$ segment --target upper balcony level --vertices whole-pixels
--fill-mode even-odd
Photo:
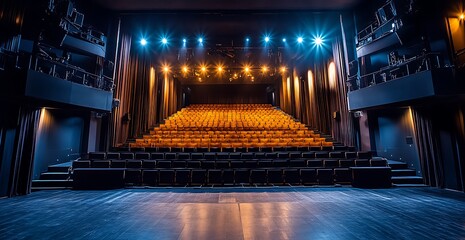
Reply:
[[[403,28],[403,22],[400,16],[398,16],[396,8],[393,1],[389,1],[378,9],[376,13],[376,20],[372,22],[366,27],[357,33],[356,40],[356,45],[357,57],[359,58],[396,44],[402,44],[401,38],[399,36],[397,31]]]
[[[356,76],[349,78],[347,83],[349,90],[348,94],[349,106],[349,110],[358,110],[372,108],[390,104],[409,103],[413,101],[430,97],[440,96],[454,94],[458,92],[454,67],[441,66],[441,55],[434,53],[426,53],[409,59],[401,59],[398,61],[369,74],[359,77]]]
[[[40,105],[63,104],[103,111],[111,111],[113,98],[113,82],[112,78],[107,76],[101,71],[97,74],[89,72],[81,67],[71,64],[62,57],[57,57],[54,51],[47,51],[49,47],[44,45],[40,46],[37,53],[33,55],[33,46],[32,41],[24,40],[19,40],[16,47],[10,48],[0,48],[0,83],[2,86],[0,92],[0,97],[7,99],[17,100],[28,99]]]

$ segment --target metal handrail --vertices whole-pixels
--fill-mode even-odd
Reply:
[[[353,76],[347,79],[347,84],[349,88],[349,91],[363,88],[375,85],[384,82],[396,79],[400,77],[404,77],[408,76],[435,68],[441,68],[440,59],[440,53],[427,53],[422,55],[416,56],[405,60],[401,60],[396,63],[382,68],[376,71],[363,75],[359,77]],[[402,75],[398,77],[397,74]]]
[[[41,57],[36,57],[33,65],[29,69],[36,71],[43,72],[42,67],[51,67],[48,73],[52,76],[61,78],[65,80],[72,81],[72,79],[81,79],[79,83],[87,86],[96,88],[101,89],[107,91],[113,91],[113,81],[110,77],[103,75],[102,76],[88,72],[81,68],[70,64],[64,63]],[[58,68],[62,70],[62,76],[58,74],[57,69]],[[90,80],[93,80],[93,84],[90,83]],[[47,66],[48,63],[52,66]],[[31,54],[31,59],[33,58]]]

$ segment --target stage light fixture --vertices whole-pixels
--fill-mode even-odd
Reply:
[[[270,37],[266,36],[264,40],[265,40],[266,44],[267,43],[270,41]]]
[[[140,44],[143,46],[146,46],[148,42],[147,41],[145,38],[143,38],[140,40]]]
[[[298,43],[303,43],[303,37],[298,37],[297,40]]]
[[[248,38],[246,38],[246,42],[249,42],[251,40]]]
[[[316,37],[315,36],[314,43],[315,45],[319,46],[323,44],[323,40],[322,37],[318,37],[320,36]]]
[[[465,18],[465,14],[463,13],[461,13],[459,17],[460,20],[464,20]]]
[[[284,66],[280,68],[280,70],[282,73],[286,72],[287,68]]]
[[[217,70],[220,74],[223,70],[223,67],[222,66],[219,66],[218,65]]]
[[[199,39],[198,37],[198,41],[201,45],[203,42],[203,38],[201,36]]]
[[[285,37],[284,39],[283,37],[282,42],[286,42],[287,41]]]
[[[162,38],[161,43],[162,41],[162,44],[166,45],[168,42],[167,38],[163,37],[165,38]]]
[[[182,68],[182,72],[185,73],[189,72],[188,71],[188,67],[187,66],[183,66]]]
[[[207,70],[207,68],[205,66],[201,66],[201,70],[204,74]]]
[[[165,65],[163,67],[163,72],[168,73],[170,69],[169,66]]]
[[[182,38],[184,39],[182,40],[184,44],[188,41],[187,40],[186,38]]]
[[[245,66],[244,69],[244,70],[246,73],[250,72],[250,67],[249,66]]]
[[[265,73],[268,71],[268,67],[267,66],[263,66],[262,68],[262,72]]]

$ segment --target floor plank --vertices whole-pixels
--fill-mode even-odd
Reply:
[[[400,188],[371,190],[351,188],[254,188],[185,189],[132,189],[101,191],[76,191],[68,190],[38,191],[26,196],[0,200],[0,235],[2,239],[461,239],[465,237],[465,194],[430,188]]]

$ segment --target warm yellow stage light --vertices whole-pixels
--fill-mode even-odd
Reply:
[[[286,67],[282,67],[280,68],[281,72],[284,72],[282,73],[286,72]]]
[[[204,66],[202,66],[201,69],[202,72],[206,72],[207,68]]]
[[[463,12],[461,15],[460,13],[460,17],[459,15],[460,20],[464,20],[465,19],[465,15]]]
[[[244,69],[245,72],[249,72],[250,71],[250,67],[246,66]]]
[[[164,65],[163,70],[165,73],[169,72],[169,70],[170,70],[168,66],[165,66]]]
[[[222,72],[223,71],[223,67],[222,66],[218,66],[217,70],[219,71],[217,72]]]
[[[262,68],[262,72],[264,72],[264,73],[268,71],[268,67],[267,66],[263,66]]]
[[[183,66],[182,69],[183,73],[187,73],[188,71],[188,67],[187,66]]]

